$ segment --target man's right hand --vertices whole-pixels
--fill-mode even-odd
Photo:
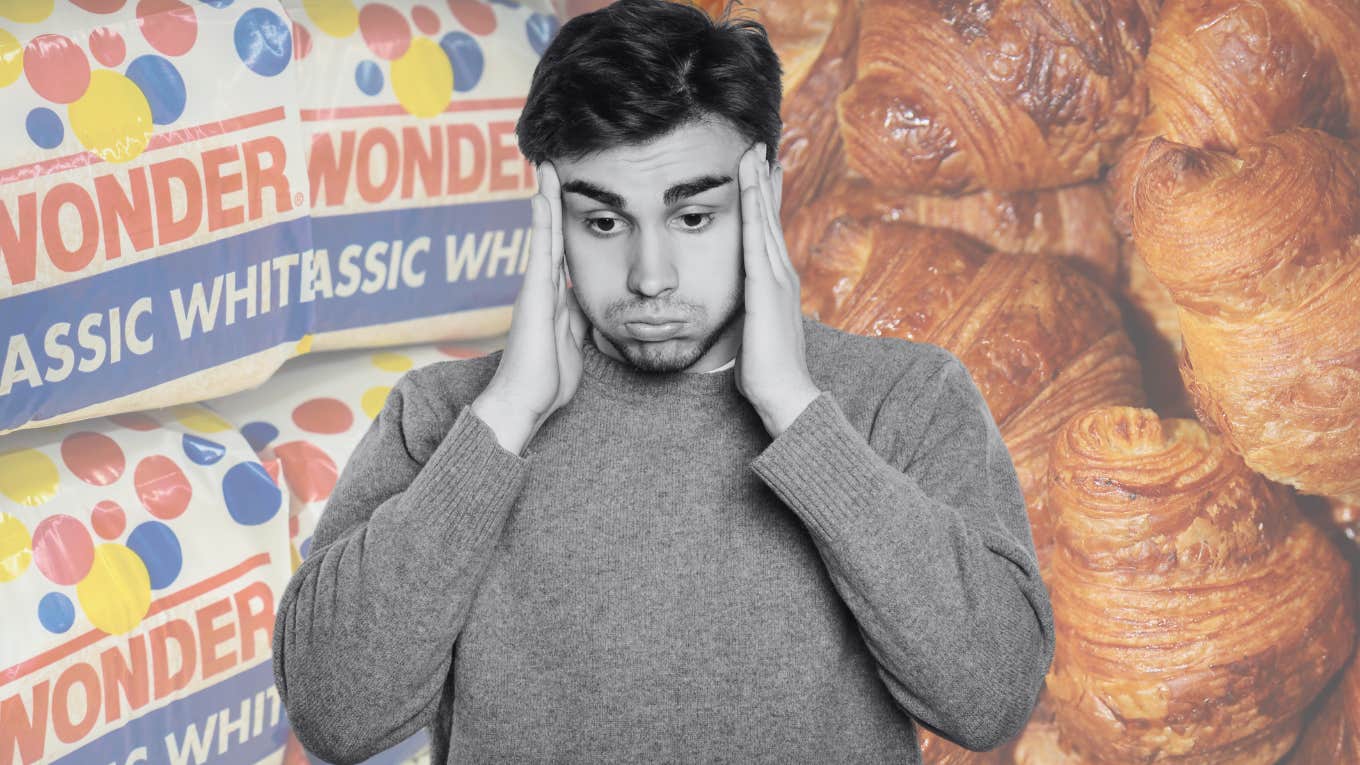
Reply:
[[[472,402],[472,411],[492,429],[503,448],[518,455],[545,420],[574,396],[583,372],[582,347],[589,324],[566,280],[560,182],[553,165],[545,161],[536,168],[539,191],[532,198],[531,251],[522,286],[513,308],[511,326],[497,371],[484,391]]]

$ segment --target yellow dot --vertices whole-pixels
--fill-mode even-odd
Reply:
[[[391,77],[393,88],[399,102],[408,113],[420,117],[431,117],[440,113],[449,105],[453,90],[453,73],[449,59],[438,44],[425,37],[418,37],[413,40],[406,53],[391,64]]]
[[[357,9],[349,0],[303,0],[303,7],[311,21],[322,31],[331,36],[339,38],[348,37],[357,30],[359,21]]]
[[[18,518],[9,514],[0,513],[0,582],[14,580],[26,570],[32,558],[32,541],[28,529]]]
[[[291,572],[295,572],[301,564],[302,560],[298,550],[297,546],[290,543],[290,552]]]
[[[153,130],[151,110],[145,96],[133,81],[115,71],[95,68],[91,73],[89,86],[84,95],[67,107],[72,129],[81,144],[108,162],[127,162],[139,156],[145,148]]]
[[[216,433],[233,429],[230,423],[211,411],[203,407],[195,405],[186,405],[173,408],[172,414],[178,422],[190,430],[200,433]]]
[[[54,5],[53,0],[0,0],[0,16],[15,22],[32,23],[44,20],[51,14]]]
[[[23,48],[13,35],[4,29],[0,29],[0,87],[5,87],[16,81],[22,72]]]
[[[76,594],[85,615],[94,626],[112,635],[126,633],[136,627],[146,615],[151,601],[150,577],[145,565],[137,554],[122,544],[106,543],[95,548],[93,563],[89,573],[76,586]]]
[[[57,493],[59,477],[56,464],[48,457],[35,449],[21,449],[0,454],[0,493],[16,502],[35,507],[47,502]]]
[[[310,352],[313,341],[313,335],[309,333],[303,336],[298,342],[295,349],[295,355],[302,355]]]
[[[387,397],[391,390],[391,386],[374,386],[365,391],[361,398],[361,408],[370,419],[376,418],[381,411],[385,403]]]
[[[381,352],[374,354],[372,360],[374,365],[380,369],[393,372],[402,372],[410,369],[413,365],[413,361],[407,356],[403,354],[392,352]]]

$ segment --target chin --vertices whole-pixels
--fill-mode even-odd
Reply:
[[[616,341],[615,346],[633,366],[642,371],[650,373],[671,373],[684,371],[697,362],[712,344],[712,340],[706,344],[689,340],[648,343],[629,340],[621,343]]]

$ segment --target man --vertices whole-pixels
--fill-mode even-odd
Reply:
[[[359,762],[430,725],[433,762],[921,762],[916,721],[975,751],[998,747],[1023,729],[1054,653],[1052,612],[1038,569],[1024,501],[1008,452],[968,371],[949,352],[932,345],[847,334],[801,315],[798,284],[778,224],[782,170],[770,167],[779,135],[780,66],[761,26],[749,20],[714,22],[696,8],[662,0],[624,0],[565,23],[538,67],[519,125],[520,150],[539,167],[530,260],[504,349],[486,357],[433,364],[404,375],[341,474],[304,561],[280,601],[274,648],[277,685],[299,740],[330,762]]]

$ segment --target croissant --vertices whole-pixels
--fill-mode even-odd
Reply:
[[[1360,664],[1354,656],[1315,705],[1316,714],[1306,727],[1295,749],[1285,761],[1286,765],[1328,765],[1360,762]]]
[[[1158,136],[1197,147],[1234,152],[1244,145],[1297,126],[1314,127],[1344,138],[1360,135],[1360,58],[1354,49],[1360,39],[1360,5],[1352,0],[1166,0],[1160,12],[1145,68],[1150,110],[1107,178],[1115,194],[1115,223],[1125,236],[1130,232],[1129,207],[1133,181],[1150,142]]]
[[[864,0],[856,60],[856,80],[835,101],[847,164],[875,185],[900,191],[954,194],[984,189],[1014,191],[1065,185],[1095,178],[1134,129],[1146,109],[1146,91],[1139,74],[1151,39],[1150,25],[1157,12],[1153,0],[1009,0],[988,3],[932,2],[925,0]]]
[[[1132,242],[1120,239],[1122,282],[1117,292],[1126,313],[1126,327],[1143,366],[1145,391],[1148,397],[1148,406],[1164,416],[1179,417],[1194,417],[1194,410],[1179,370],[1181,338],[1176,306],[1168,291],[1148,270],[1144,261],[1136,255]]]
[[[862,178],[844,176],[828,182],[828,187],[808,206],[794,211],[785,206],[783,221],[785,240],[796,269],[805,264],[818,237],[835,218],[847,215],[854,217],[875,216],[886,222],[901,222],[943,228],[964,233],[1004,252],[1053,255],[1068,259],[1069,264],[1110,290],[1116,286],[1120,264],[1118,238],[1111,224],[1107,191],[1096,182],[1045,190],[1018,192],[980,192],[958,196],[898,193],[875,187]]]
[[[1047,681],[1062,747],[1092,763],[1274,763],[1292,747],[1302,728],[1301,714],[1350,656],[1355,639],[1354,591],[1349,566],[1337,547],[1298,511],[1287,488],[1254,474],[1221,440],[1190,419],[1161,419],[1149,409],[1104,406],[1068,420],[1053,441],[1047,487],[1056,540],[1049,583],[1055,617],[1056,653]]]
[[[754,18],[763,25],[783,68],[783,95],[780,112],[783,125],[779,150],[779,160],[784,169],[782,200],[784,209],[801,209],[817,193],[830,168],[835,165],[837,123],[835,113],[827,106],[853,80],[853,53],[858,31],[858,0],[780,0],[762,4]],[[694,2],[713,18],[721,18],[730,0],[698,0]]]
[[[970,370],[1009,449],[1028,503],[1031,525],[1042,571],[1052,537],[1041,492],[1052,435],[1065,418],[1092,406],[1143,402],[1138,361],[1122,327],[1118,308],[1103,289],[1058,259],[998,253],[966,235],[940,229],[845,216],[832,221],[800,274],[805,312],[845,331],[869,336],[890,336],[940,345],[955,354]]]
[[[1295,128],[1239,150],[1239,157],[1158,139],[1152,143],[1134,191],[1133,236],[1139,254],[1176,303],[1183,341],[1181,371],[1201,420],[1221,433],[1252,469],[1307,493],[1343,497],[1360,497],[1360,265],[1360,149],[1313,128]]]

